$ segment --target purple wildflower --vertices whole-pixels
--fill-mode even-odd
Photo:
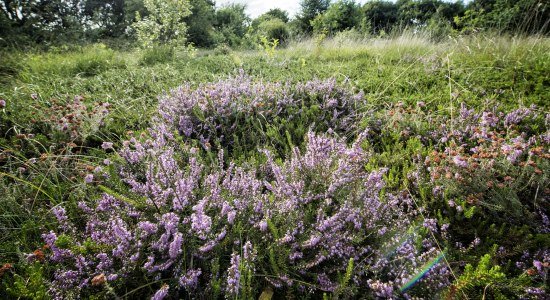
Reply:
[[[191,290],[197,287],[198,283],[199,277],[202,273],[201,269],[191,269],[187,271],[187,272],[184,276],[180,277],[179,282],[180,285],[188,290]]]
[[[93,182],[94,178],[94,175],[92,174],[87,174],[84,179],[85,181],[85,183],[89,184]]]
[[[168,295],[169,287],[168,285],[164,285],[152,296],[151,300],[162,300]]]
[[[468,167],[468,163],[463,157],[459,156],[454,156],[453,159],[453,163],[459,167],[463,168],[467,168]]]
[[[237,253],[233,253],[231,257],[231,264],[227,272],[228,273],[227,278],[227,292],[232,295],[238,295],[238,294],[240,287],[240,257]]]
[[[103,142],[101,146],[103,150],[113,149],[113,143],[111,142]]]

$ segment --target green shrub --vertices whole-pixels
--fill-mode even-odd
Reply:
[[[164,63],[172,61],[174,58],[174,48],[166,45],[160,46],[154,46],[150,48],[144,49],[141,57],[139,61],[139,65],[148,65],[146,66],[154,65],[160,63]]]
[[[258,25],[257,33],[262,36],[266,37],[268,41],[274,40],[278,40],[280,44],[284,44],[289,40],[290,34],[288,27],[284,22],[277,18],[273,18],[265,21]]]

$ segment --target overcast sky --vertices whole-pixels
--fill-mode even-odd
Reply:
[[[246,4],[247,8],[247,12],[250,17],[254,18],[269,10],[273,8],[279,8],[285,10],[292,16],[299,10],[299,6],[300,0],[217,0],[216,3],[219,6],[229,3],[239,3]],[[364,3],[369,0],[359,0],[355,3]]]

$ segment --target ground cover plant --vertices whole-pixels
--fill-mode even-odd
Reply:
[[[47,52],[9,53],[0,72],[0,191],[0,290],[3,298],[143,298],[166,299],[191,298],[353,298],[544,299],[548,297],[550,168],[549,91],[550,46],[547,38],[474,36],[451,39],[436,43],[413,34],[389,39],[323,39],[289,43],[286,49],[259,52],[204,50],[196,51],[113,50],[103,44]]]

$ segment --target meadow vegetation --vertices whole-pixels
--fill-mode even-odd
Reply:
[[[54,48],[47,51],[12,51],[1,56],[0,83],[0,191],[0,277],[3,298],[88,298],[201,297],[256,298],[263,295],[315,298],[390,297],[529,299],[544,299],[547,295],[549,262],[549,148],[550,42],[544,37],[473,35],[435,41],[418,33],[405,33],[391,38],[369,38],[340,35],[289,42],[286,48],[257,51],[212,50],[180,51],[169,48],[115,50],[103,44]]]
[[[295,16],[275,8],[251,20],[243,4],[216,5],[212,0],[87,0],[20,1],[0,0],[0,281],[1,299],[277,299],[281,298],[330,299],[547,299],[550,264],[550,109],[549,4],[540,0],[474,0],[467,3],[432,0],[371,1],[361,5],[352,0],[302,0]]]

